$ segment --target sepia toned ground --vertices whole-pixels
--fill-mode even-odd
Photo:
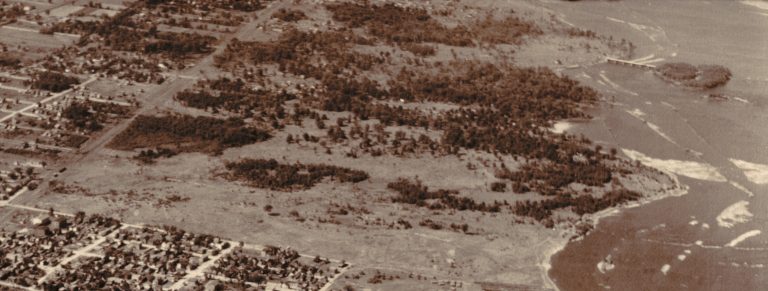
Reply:
[[[348,262],[352,265],[327,288],[333,290],[547,290],[556,288],[546,276],[550,256],[575,235],[574,224],[579,221],[591,221],[599,215],[581,217],[567,210],[555,210],[555,226],[548,228],[532,219],[511,213],[430,209],[391,201],[394,195],[388,184],[401,177],[418,180],[431,189],[450,189],[479,203],[536,201],[548,199],[538,193],[495,192],[490,189],[502,164],[513,171],[524,164],[516,157],[466,149],[455,155],[422,153],[398,156],[347,155],[356,146],[353,142],[327,143],[286,143],[289,135],[297,137],[304,133],[324,137],[326,130],[317,127],[308,117],[298,124],[288,124],[266,141],[223,150],[220,155],[191,152],[143,163],[134,158],[141,149],[121,151],[107,145],[141,115],[166,115],[176,113],[194,116],[229,117],[235,114],[188,108],[174,98],[178,93],[191,88],[200,80],[239,75],[215,65],[215,56],[222,55],[233,40],[271,42],[290,26],[307,30],[322,29],[328,24],[340,26],[320,1],[275,1],[227,32],[209,29],[203,33],[217,37],[211,53],[187,61],[184,69],[163,71],[163,84],[136,83],[114,78],[97,78],[86,87],[105,96],[129,96],[139,104],[130,116],[89,135],[88,141],[78,148],[47,161],[48,165],[39,172],[37,188],[23,191],[2,203],[72,213],[102,214],[131,224],[157,226],[171,225],[189,232],[216,235],[235,242],[257,245],[273,245]],[[543,28],[543,35],[527,38],[522,44],[502,44],[491,47],[451,47],[436,43],[437,53],[422,59],[431,64],[456,60],[509,63],[523,67],[549,67],[557,73],[602,62],[606,57],[627,58],[632,51],[600,37],[575,37],[564,32],[571,26],[534,1],[438,1],[415,4],[430,11],[451,10],[451,14],[437,19],[450,25],[489,14],[505,15],[507,10]],[[227,178],[226,163],[249,158],[274,159],[280,163],[323,164],[365,171],[371,178],[355,184],[326,179],[314,187],[289,192],[257,188]],[[678,186],[665,174],[618,160],[614,163],[637,171],[617,178],[626,188],[652,196],[661,196]],[[23,34],[21,29],[2,27],[0,33],[5,46],[23,44],[46,49],[70,44],[77,39],[64,35]],[[404,60],[414,55],[390,45],[357,46],[358,51],[373,54],[392,51],[399,56],[386,66],[364,73],[372,79],[384,83],[410,64]],[[266,71],[270,81],[285,90],[295,90],[299,84],[311,86],[318,82],[280,72]],[[388,101],[393,105],[420,111],[447,111],[460,105],[443,103]],[[304,11],[308,19],[289,24],[271,17],[281,7]],[[410,135],[424,134],[439,141],[443,131],[392,125],[384,130],[390,133],[402,131]],[[315,110],[328,117],[327,124],[336,124],[336,119],[345,118],[351,113]],[[51,11],[53,17],[65,17],[75,8],[63,5]],[[595,188],[599,194],[614,189],[611,183]],[[160,27],[164,31],[185,32],[197,29]],[[359,121],[374,126],[377,120]],[[297,102],[289,101],[283,107],[290,108]]]

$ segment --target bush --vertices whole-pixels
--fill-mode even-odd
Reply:
[[[291,10],[283,8],[279,9],[279,10],[272,14],[272,18],[276,18],[286,22],[294,22],[305,19],[307,18],[306,14],[302,11],[298,10]]]
[[[491,185],[491,190],[495,192],[505,192],[507,184],[503,182],[493,182]]]

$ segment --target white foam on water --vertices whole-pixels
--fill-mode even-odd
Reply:
[[[603,73],[601,72],[599,75],[605,82],[615,89],[620,89],[621,87],[621,86],[615,83],[611,80]]]
[[[761,234],[761,230],[752,230],[743,234],[732,240],[732,241],[725,245],[727,247],[734,247],[740,243],[751,237],[753,237]]]
[[[646,113],[641,110],[642,109],[636,108],[632,110],[626,110],[626,112],[633,116],[637,118],[641,118],[647,115],[646,114]]]
[[[607,20],[608,18],[608,20],[620,23],[626,23],[626,21],[619,19],[611,17],[606,17]]]
[[[702,229],[709,229],[710,227],[708,223],[704,223],[701,225]]]
[[[664,171],[685,176],[695,179],[718,182],[726,182],[727,180],[715,167],[709,164],[691,161],[673,160],[666,160],[649,157],[640,152],[628,149],[622,149],[622,152],[629,158],[640,162],[645,165]]]
[[[589,75],[583,72],[579,75],[577,76],[587,79],[591,79],[593,78]]]
[[[741,3],[747,5],[759,8],[759,9],[768,10],[768,2],[762,1],[741,1]]]
[[[674,110],[678,109],[673,105],[667,102],[662,101],[661,104],[671,108]]]
[[[697,220],[693,220],[689,222],[689,225],[694,226],[698,224],[699,222]]]
[[[674,140],[661,130],[659,126],[653,123],[649,122],[646,121],[647,126],[653,130],[656,133],[669,142],[677,145],[677,144]]]
[[[747,197],[753,197],[755,194],[751,191],[742,185],[738,183],[733,181],[729,181],[730,184],[736,188],[744,192],[749,196]]]
[[[665,276],[671,268],[672,267],[668,264],[666,264],[661,267],[661,271]]]
[[[733,99],[740,102],[748,104],[749,103],[750,103],[749,101],[743,98],[738,97],[734,97]]]
[[[639,96],[639,94],[635,92],[628,90],[621,86],[617,84],[610,79],[602,72],[599,75],[603,80],[613,88],[617,90],[622,91],[626,93],[628,93],[634,96]]]
[[[677,256],[677,259],[680,261],[684,261],[686,259],[686,255],[685,254],[681,254]]]
[[[647,125],[650,129],[663,138],[673,144],[678,145],[672,138],[662,131],[660,127],[657,125],[653,123],[649,122],[645,119],[643,118],[646,114],[641,110],[638,108],[636,108],[632,110],[625,110],[627,113],[640,120]]]
[[[720,213],[716,218],[719,226],[729,228],[733,227],[735,224],[748,222],[753,216],[753,215],[748,209],[749,202],[743,200],[735,203],[729,206]]]
[[[742,170],[750,182],[757,184],[768,184],[768,165],[758,164],[736,159],[729,159],[735,166]]]
[[[550,128],[550,131],[554,133],[561,134],[565,132],[569,129],[573,127],[573,124],[569,122],[565,121],[559,121],[554,123],[552,128]]]
[[[691,254],[691,250],[687,249],[683,251],[685,252],[683,253],[687,254]]]

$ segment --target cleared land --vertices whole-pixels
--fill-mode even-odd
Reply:
[[[571,238],[590,230],[590,213],[642,198],[637,192],[655,195],[669,189],[670,180],[660,173],[622,160],[613,150],[591,144],[585,137],[549,132],[554,121],[589,118],[585,111],[598,104],[599,93],[558,72],[568,67],[631,54],[631,44],[569,27],[535,5],[524,1],[484,3],[444,1],[426,3],[378,1],[368,3],[280,1],[113,1],[119,11],[101,19],[84,21],[64,17],[72,7],[56,6],[63,22],[35,11],[18,18],[41,17],[40,33],[25,37],[44,42],[63,33],[82,35],[75,46],[54,52],[54,58],[39,61],[12,74],[33,80],[26,106],[7,102],[20,118],[2,117],[8,136],[21,144],[3,144],[13,155],[46,160],[46,167],[32,172],[38,187],[10,197],[3,207],[31,207],[75,213],[81,210],[133,224],[146,224],[221,237],[211,260],[200,265],[227,290],[274,281],[246,273],[271,260],[290,260],[293,289],[489,289],[550,288],[541,273],[552,250]],[[115,239],[129,236],[127,245],[143,244],[133,228],[121,226],[98,236],[98,242],[65,262],[86,270],[102,269],[107,244],[125,248]],[[206,272],[190,268],[165,269],[159,285],[174,289]],[[305,271],[325,261],[297,254],[302,252],[337,258],[339,274],[321,266],[327,285],[315,282]],[[86,138],[80,143],[67,140],[69,151],[45,152],[36,136],[74,136]],[[57,277],[50,272],[39,273],[43,281],[71,287],[78,275],[65,272]],[[247,245],[273,245],[281,247],[255,254],[246,247],[233,251],[240,240]],[[181,251],[181,257],[198,257],[199,251]],[[69,5],[60,0],[51,5]]]

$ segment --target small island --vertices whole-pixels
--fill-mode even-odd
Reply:
[[[686,63],[679,62],[675,63],[666,63],[656,68],[656,75],[665,80],[682,86],[699,89],[710,89],[724,85],[730,80],[732,74],[729,69],[719,65],[702,65],[696,66]]]

